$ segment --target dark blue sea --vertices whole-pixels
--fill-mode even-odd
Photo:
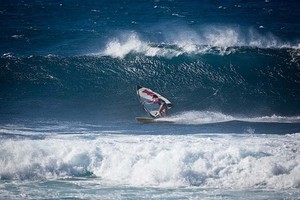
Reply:
[[[131,0],[91,0],[87,1],[69,0],[1,0],[0,9],[0,199],[210,199],[299,199],[300,193],[300,5],[298,1],[270,0],[231,1],[227,0]],[[160,124],[142,124],[136,121],[135,117],[147,117],[136,95],[136,84],[150,88],[169,99],[174,105],[166,119],[174,123]]]

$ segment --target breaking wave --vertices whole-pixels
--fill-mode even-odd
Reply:
[[[222,55],[233,53],[237,50],[238,47],[254,48],[261,48],[265,49],[272,48],[286,48],[299,49],[300,43],[293,44],[289,42],[284,42],[272,34],[270,33],[263,35],[252,29],[247,30],[249,31],[242,31],[237,28],[221,27],[210,26],[204,28],[200,31],[188,30],[183,31],[178,29],[173,32],[162,33],[157,37],[162,38],[160,41],[143,39],[143,36],[134,31],[120,34],[122,36],[117,36],[108,41],[103,51],[95,55],[100,55],[111,56],[117,58],[123,58],[131,53],[142,54],[146,56],[156,56],[170,58],[179,56],[185,54],[195,55],[196,54],[201,54],[214,53]]]
[[[122,59],[109,56],[86,56],[64,57],[51,55],[47,56],[38,56],[18,57],[11,54],[5,54],[0,60],[0,89],[1,100],[0,108],[3,120],[15,116],[21,115],[32,116],[63,116],[68,115],[72,117],[87,118],[94,116],[107,119],[112,118],[128,119],[144,114],[136,98],[135,89],[136,84],[151,88],[167,97],[175,105],[172,111],[175,116],[179,113],[183,116],[187,115],[191,122],[198,123],[196,117],[200,114],[198,118],[207,119],[201,113],[185,112],[190,111],[211,111],[225,114],[216,116],[214,121],[241,120],[250,116],[299,116],[299,50],[293,49],[264,49],[238,48],[236,53],[227,55],[209,54],[190,56],[184,55],[168,59],[156,56],[134,55],[131,51],[132,47],[127,50],[115,56],[120,57],[128,55]],[[143,49],[143,42],[137,41],[135,49]],[[243,115],[241,119],[229,117]],[[262,118],[261,120],[272,120],[272,118]],[[173,46],[170,51],[173,56],[174,48]],[[109,48],[112,54],[115,48]],[[284,117],[283,121],[290,121]]]
[[[1,140],[0,153],[2,157],[0,164],[0,179],[19,179],[23,180],[80,177],[99,177],[98,181],[111,185],[147,186],[170,187],[177,187],[194,186],[204,188],[258,188],[263,187],[281,189],[300,187],[299,175],[300,171],[299,160],[300,141],[299,134],[281,136],[271,135],[265,137],[224,135],[213,135],[157,136],[103,135],[89,140],[87,135],[82,139],[75,135],[61,135],[45,140]]]

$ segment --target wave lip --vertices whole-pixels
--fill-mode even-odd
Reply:
[[[179,55],[183,53],[174,49],[170,48],[166,47],[167,48],[162,48],[158,46],[152,45],[151,43],[140,40],[137,34],[133,34],[129,35],[127,39],[124,41],[119,40],[121,39],[114,39],[110,42],[107,44],[105,50],[100,54],[104,55],[109,56],[116,58],[123,58],[130,53],[139,53],[151,57],[159,55],[163,57],[169,57],[169,58],[178,56]]]
[[[185,54],[199,54],[214,53],[222,55],[230,54],[235,52],[235,48],[242,47],[267,49],[272,48],[277,49],[286,48],[299,49],[300,43],[292,44],[289,42],[283,42],[277,37],[270,33],[263,35],[252,29],[246,31],[242,31],[236,28],[228,27],[222,27],[210,26],[204,28],[199,32],[192,30],[175,30],[175,33],[172,32],[162,33],[163,40],[159,41],[161,42],[141,39],[141,35],[136,32],[131,32],[118,37],[112,38],[106,45],[104,49],[99,55],[110,56],[116,58],[122,58],[131,53],[143,54],[143,55],[151,57],[156,56],[170,58],[176,57]]]

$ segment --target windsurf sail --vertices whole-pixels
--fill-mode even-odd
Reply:
[[[166,103],[167,107],[167,109],[170,109],[172,107],[172,103],[169,100],[157,93],[148,88],[137,86],[137,90],[136,88],[138,98],[144,109],[151,117],[155,118],[160,106],[158,104],[152,103],[148,103],[152,100],[152,96],[155,95],[156,95]]]

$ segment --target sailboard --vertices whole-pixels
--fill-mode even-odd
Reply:
[[[161,118],[156,119],[158,118],[144,117],[136,117],[136,120],[141,123],[145,124],[150,123],[163,123],[161,124],[169,123],[173,123],[175,122],[167,119]]]
[[[151,89],[140,86],[137,86],[136,90],[138,98],[144,109],[152,118],[147,118],[149,119],[143,118],[137,118],[138,121],[145,121],[150,122],[156,118],[157,118],[157,113],[159,109],[160,106],[158,104],[150,103],[148,103],[152,100],[152,96],[155,95],[156,95],[166,103],[167,109],[171,109],[172,105],[172,103],[167,99],[161,95],[156,92],[152,91]],[[159,121],[164,121],[162,120],[156,120]]]

